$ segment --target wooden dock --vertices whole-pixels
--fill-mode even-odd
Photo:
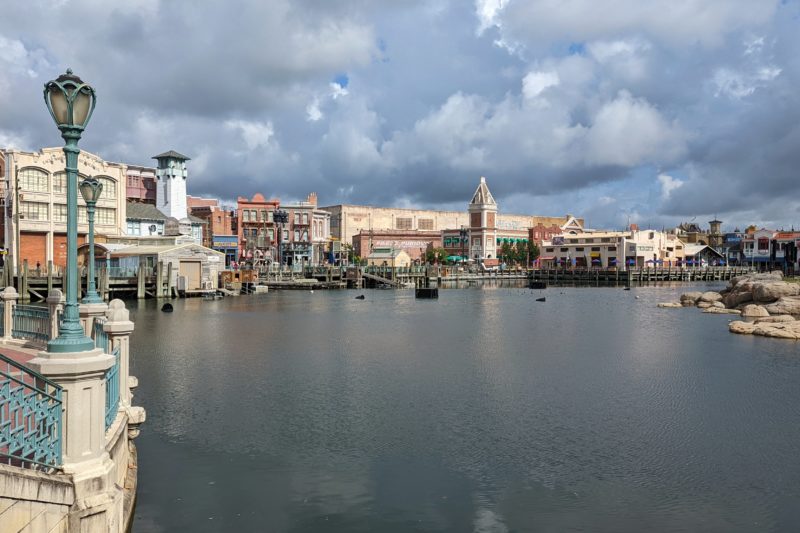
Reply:
[[[685,268],[673,267],[671,268],[648,268],[621,270],[611,269],[537,269],[529,271],[528,276],[529,281],[544,282],[548,284],[564,284],[619,285],[627,286],[657,282],[672,282],[727,281],[734,277],[748,274],[753,272],[752,268],[738,267],[723,267]]]

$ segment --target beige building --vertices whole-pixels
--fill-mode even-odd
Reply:
[[[639,268],[650,266],[677,266],[683,262],[685,255],[684,243],[671,233],[653,230],[633,230],[622,232],[570,232],[543,242],[539,261],[543,267],[562,266],[573,266],[579,268],[622,268],[626,267]]]
[[[57,266],[66,265],[66,222],[67,218],[65,158],[63,148],[44,148],[37,152],[27,152],[16,150],[3,150],[2,154],[5,161],[5,240],[9,261],[16,266],[18,256],[33,268],[38,263],[45,267],[50,260]],[[124,233],[126,221],[126,165],[108,162],[93,154],[81,150],[78,159],[79,183],[84,177],[93,176],[102,182],[103,190],[96,208],[95,227],[98,242],[103,242],[106,236],[118,236]],[[79,243],[85,241],[88,230],[86,205],[78,192],[79,215],[78,220]]]
[[[405,268],[410,266],[411,262],[411,257],[404,250],[396,248],[387,247],[385,248],[374,248],[372,252],[366,258],[368,266],[382,266],[396,268]]]
[[[458,229],[471,226],[470,211],[492,213],[494,221],[491,227],[497,230],[497,234],[505,233],[526,232],[533,227],[561,227],[573,217],[568,216],[554,217],[530,215],[503,214],[498,212],[497,205],[492,197],[490,202],[480,205],[476,204],[470,210],[458,211],[431,210],[365,206],[342,204],[320,208],[331,213],[330,228],[332,238],[348,244],[353,243],[353,237],[363,232],[392,231],[438,231]],[[488,230],[481,236],[481,244],[477,245],[476,252],[484,258],[492,252],[488,242]],[[477,192],[481,191],[491,197],[485,179],[481,178]],[[485,216],[476,228],[484,227],[483,222],[488,222]],[[577,219],[582,227],[584,219]]]

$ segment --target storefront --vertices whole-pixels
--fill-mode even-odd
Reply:
[[[225,264],[226,268],[231,266],[232,262],[236,261],[238,252],[238,237],[235,235],[213,235],[212,245],[212,249],[225,254]]]

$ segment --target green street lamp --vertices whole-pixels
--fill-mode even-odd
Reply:
[[[79,281],[77,265],[77,161],[80,150],[77,145],[83,131],[90,120],[96,101],[94,89],[72,73],[71,68],[55,80],[47,82],[44,87],[44,98],[48,109],[62,135],[65,142],[64,150],[66,161],[67,195],[67,241],[66,300],[63,316],[57,337],[48,343],[48,351],[63,353],[88,351],[94,349],[94,341],[86,336],[81,325],[77,298]]]
[[[94,225],[95,206],[100,197],[103,187],[101,182],[92,176],[83,180],[79,186],[81,194],[87,206],[87,210],[89,229],[89,258],[88,271],[87,292],[82,302],[86,304],[103,302],[96,289],[95,275],[95,256]]]

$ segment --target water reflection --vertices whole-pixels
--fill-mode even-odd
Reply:
[[[513,531],[585,529],[596,530],[727,530],[777,529],[796,524],[800,492],[794,481],[800,474],[794,446],[800,436],[799,365],[794,343],[729,335],[724,315],[703,315],[694,309],[658,310],[655,303],[676,298],[681,286],[621,289],[548,288],[546,303],[534,302],[542,293],[517,287],[441,291],[439,301],[415,301],[412,291],[365,291],[366,300],[354,300],[354,292],[286,292],[208,302],[177,300],[174,314],[158,313],[155,301],[134,309],[133,371],[141,380],[136,399],[148,409],[148,421],[140,440],[140,494],[135,531]]]

